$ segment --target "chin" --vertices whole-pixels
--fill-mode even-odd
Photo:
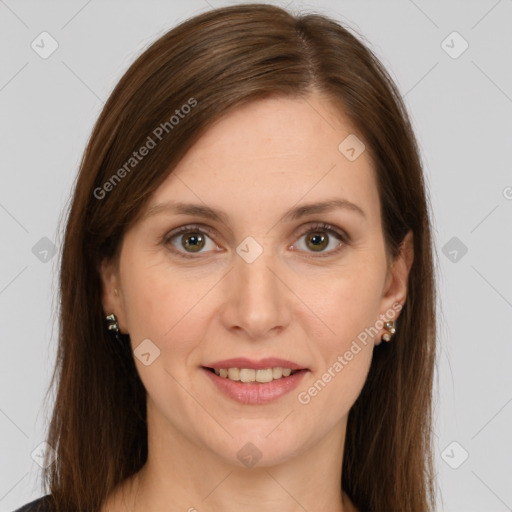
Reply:
[[[265,421],[265,429],[259,428],[247,429],[239,434],[231,431],[233,438],[226,439],[222,446],[217,446],[213,451],[228,464],[251,469],[276,466],[288,462],[297,456],[299,452],[304,449],[304,440],[288,431],[281,431],[277,436],[277,429],[273,431],[278,423],[274,421],[272,428],[269,429]]]

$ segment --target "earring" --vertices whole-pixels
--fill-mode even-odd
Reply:
[[[114,313],[110,314],[110,315],[106,316],[107,324],[107,329],[114,332],[116,336],[116,338],[118,338],[119,330],[119,326],[117,320],[117,319]]]
[[[383,334],[381,339],[387,342],[389,342],[390,341],[392,336],[396,333],[395,322],[393,321],[389,321],[385,323],[385,328],[390,332],[387,332]]]

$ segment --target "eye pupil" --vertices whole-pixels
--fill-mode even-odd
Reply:
[[[186,233],[182,237],[183,244],[185,248],[190,249],[194,252],[196,252],[203,248],[205,243],[204,237],[198,233]]]
[[[207,239],[211,237],[201,230],[203,229],[193,226],[182,226],[178,233],[173,234],[172,232],[163,239],[161,243],[176,247],[172,251],[186,258],[188,252],[191,258],[193,254],[200,255],[207,244]],[[306,251],[329,254],[334,254],[338,250],[327,252],[325,250],[331,242],[331,233],[334,233],[335,237],[344,242],[344,239],[337,229],[329,225],[322,225],[313,226],[307,231],[302,233],[301,238],[306,241],[301,243],[306,245]]]
[[[324,235],[318,232],[313,232],[308,239],[308,240],[313,241],[313,245],[311,247],[313,250],[318,251],[324,249],[326,245],[327,237]]]

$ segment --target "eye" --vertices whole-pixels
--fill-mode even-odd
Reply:
[[[347,242],[348,244],[348,236],[338,229],[328,224],[322,223],[318,223],[309,227],[301,234],[300,238],[305,237],[305,242],[303,246],[306,252],[321,253],[320,256],[329,256],[340,251]],[[331,244],[331,234],[338,240],[338,244]],[[328,251],[323,250],[330,245],[334,245],[334,248]]]
[[[192,225],[186,225],[172,231],[163,237],[162,243],[170,248],[174,253],[186,258],[194,258],[196,254],[200,254],[203,252],[209,252],[218,248],[210,236],[213,236],[208,228],[194,224]],[[306,236],[304,248],[299,249],[311,253],[317,253],[320,257],[329,256],[338,252],[349,242],[349,237],[344,232],[329,224],[323,223],[317,223],[302,231],[300,238]],[[325,248],[330,246],[332,234],[338,240],[338,244],[332,249],[326,252]]]
[[[206,247],[208,250],[208,240],[211,242],[210,249],[214,249],[218,246],[212,241],[205,228],[201,228],[197,225],[187,225],[179,228],[166,235],[163,240],[164,245],[172,245],[172,251],[177,253],[181,256],[190,258],[194,257],[193,253],[208,252],[201,250]],[[185,248],[185,252],[181,250]]]

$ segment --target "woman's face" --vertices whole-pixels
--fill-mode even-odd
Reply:
[[[405,302],[407,276],[412,260],[411,251],[402,253],[394,266],[388,266],[381,224],[379,197],[370,156],[354,137],[353,127],[325,99],[311,94],[306,100],[287,98],[261,100],[239,108],[210,129],[194,146],[153,195],[143,217],[125,234],[118,264],[105,264],[102,270],[105,312],[116,314],[122,332],[130,334],[137,369],[147,391],[149,431],[199,449],[228,463],[271,465],[289,460],[329,439],[338,446],[343,439],[348,412],[361,391],[370,366],[374,345],[380,343],[384,321],[397,319],[399,306]],[[280,367],[301,370],[279,379]]]

